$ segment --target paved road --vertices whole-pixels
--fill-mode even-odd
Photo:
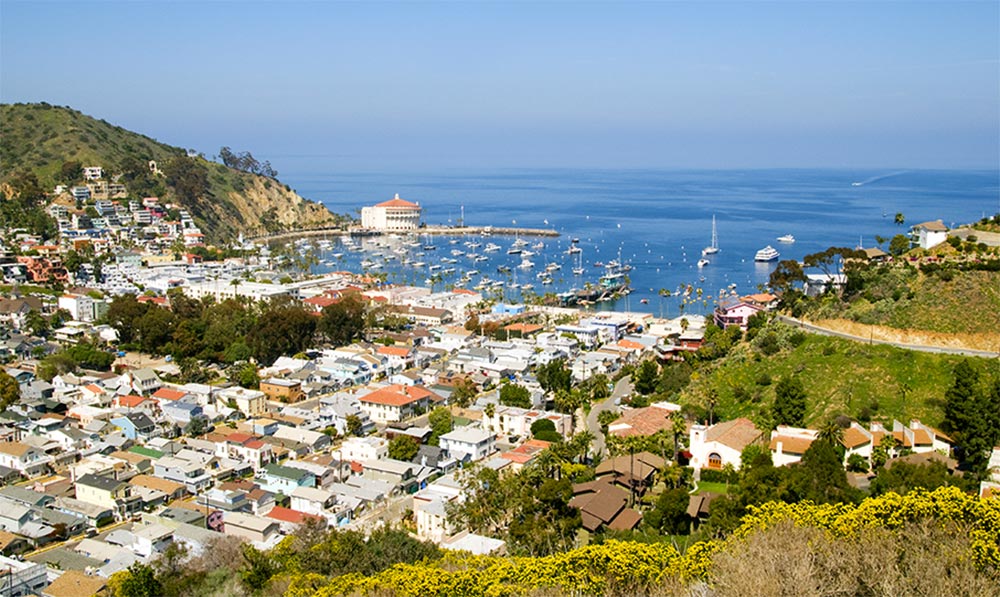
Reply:
[[[605,451],[605,439],[598,420],[599,413],[603,411],[616,409],[617,405],[615,401],[631,393],[633,389],[630,376],[626,376],[617,382],[610,396],[604,401],[597,404],[593,405],[587,419],[587,429],[594,437],[591,447],[591,452],[593,456],[604,455]]]
[[[900,343],[857,336],[821,327],[790,317],[779,315],[778,319],[787,324],[818,334],[842,338],[864,343],[875,344],[883,344],[905,349],[923,352],[942,354],[951,354],[989,358],[1000,357],[1000,353],[995,352],[926,345],[916,345]]]

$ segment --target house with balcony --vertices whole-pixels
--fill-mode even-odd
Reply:
[[[42,450],[21,442],[15,441],[11,442],[0,442],[0,467],[14,470],[26,477],[35,477],[47,473],[53,461],[52,457],[47,454]]]
[[[133,495],[132,487],[128,482],[109,476],[102,476],[90,474],[85,474],[77,479],[74,484],[76,499],[115,511],[116,519],[121,520],[130,516],[141,509],[142,503],[138,497]]]

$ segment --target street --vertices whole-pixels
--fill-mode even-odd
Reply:
[[[592,406],[591,410],[587,418],[587,429],[594,437],[591,447],[591,454],[594,456],[603,456],[605,451],[605,438],[598,420],[600,412],[610,410],[616,410],[617,406],[616,401],[632,393],[633,389],[630,376],[625,376],[617,382],[610,396],[605,400]]]

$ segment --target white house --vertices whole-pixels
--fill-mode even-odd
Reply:
[[[741,453],[746,446],[761,439],[763,432],[755,426],[753,422],[745,418],[740,418],[707,427],[703,425],[692,425],[689,434],[689,451],[691,455],[690,466],[695,469],[708,469],[719,470],[728,464],[739,470],[741,463]]]
[[[948,229],[941,220],[923,222],[916,225],[911,228],[911,240],[922,249],[929,249],[946,241]]]
[[[495,451],[495,435],[482,429],[469,426],[465,426],[456,429],[439,437],[441,448],[449,453],[451,457],[460,460],[478,461]]]
[[[413,512],[417,527],[417,537],[423,540],[429,540],[439,544],[454,531],[449,524],[447,514],[448,504],[461,499],[461,486],[451,473],[440,478],[420,491],[413,495]]]
[[[358,462],[386,458],[388,454],[388,441],[383,438],[372,436],[366,437],[352,437],[348,438],[341,444],[340,451],[340,457],[342,460]]]

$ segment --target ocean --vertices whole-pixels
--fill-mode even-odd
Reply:
[[[328,250],[316,272],[345,269],[360,272],[363,258],[378,262],[391,283],[425,284],[432,263],[457,271],[437,284],[438,289],[455,283],[463,272],[474,269],[506,284],[504,300],[519,301],[519,291],[508,289],[512,281],[534,284],[533,293],[560,292],[596,282],[604,270],[592,264],[619,258],[633,268],[628,274],[634,293],[593,308],[642,311],[675,316],[684,299],[679,297],[690,287],[684,308],[686,313],[708,313],[721,293],[750,293],[764,287],[777,262],[754,263],[755,252],[768,244],[780,252],[780,259],[796,259],[831,246],[876,246],[876,236],[888,238],[907,231],[913,223],[941,219],[949,226],[973,221],[1000,212],[1000,171],[798,170],[623,170],[519,169],[479,171],[320,173],[304,168],[296,173],[294,163],[284,165],[283,179],[305,197],[325,204],[332,211],[358,217],[360,208],[395,196],[421,204],[426,224],[457,225],[464,212],[464,223],[474,226],[511,226],[552,229],[561,233],[557,239],[525,239],[546,244],[532,258],[534,269],[517,270],[522,257],[505,253],[514,238],[458,239],[434,238],[437,250],[414,256],[418,248],[410,248],[410,261],[424,261],[422,269],[376,257],[389,249],[370,245],[365,253],[346,253],[342,247]],[[498,243],[504,249],[477,263],[450,251],[481,252],[462,243],[473,240]],[[713,215],[716,219],[719,251],[703,269],[696,267],[703,248],[710,245]],[[572,238],[578,238],[585,276],[572,274],[578,258],[565,253]],[[541,286],[536,275],[549,263],[560,263],[550,286]],[[777,237],[792,234],[795,244],[779,243]],[[497,273],[499,264],[512,267],[512,274]],[[905,225],[894,223],[895,213],[903,213]],[[663,288],[675,295],[665,300],[659,294]],[[328,254],[345,252],[338,261]],[[466,286],[477,284],[475,275]]]

